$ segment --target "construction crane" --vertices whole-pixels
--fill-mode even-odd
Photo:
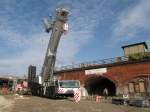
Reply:
[[[66,96],[73,96],[74,92],[75,91],[79,90],[80,86],[80,82],[77,80],[61,80],[55,79],[53,74],[55,65],[56,57],[57,50],[60,39],[63,33],[67,33],[66,32],[68,29],[67,20],[69,12],[67,9],[62,8],[58,8],[57,10],[56,8],[56,14],[54,19],[51,18],[50,20],[48,19],[44,19],[44,23],[45,29],[47,33],[50,33],[51,30],[51,34],[47,49],[44,62],[41,73],[42,81],[41,83],[37,82],[32,85],[32,90],[33,94],[40,96],[49,97],[53,97],[65,95]]]
[[[77,80],[59,80],[55,78],[54,77],[54,73],[53,75],[55,65],[57,50],[59,43],[61,37],[63,33],[66,33],[68,29],[67,21],[69,13],[70,12],[66,9],[62,8],[58,8],[57,10],[56,8],[56,14],[54,18],[55,19],[44,19],[44,24],[46,32],[49,33],[50,33],[51,30],[51,34],[47,49],[45,57],[44,62],[41,73],[41,75],[32,80],[29,80],[30,88],[33,96],[34,95],[44,97],[48,97],[55,98],[61,96],[74,96],[74,93],[78,93],[80,92],[80,82]],[[29,72],[29,76],[33,77],[36,74],[33,74]],[[34,71],[33,73],[35,73]],[[75,94],[77,95],[79,94]]]
[[[42,82],[43,80],[43,83],[47,84],[51,81],[53,81],[53,74],[55,63],[57,50],[58,46],[61,36],[68,28],[68,26],[66,22],[67,22],[67,18],[69,13],[69,11],[63,8],[60,8],[56,9],[56,18],[55,16],[54,20],[50,19],[52,20],[44,19],[44,25],[47,33],[48,31],[48,33],[52,30],[50,39],[48,45],[47,51],[45,57],[44,63],[42,69],[41,76],[43,77]]]

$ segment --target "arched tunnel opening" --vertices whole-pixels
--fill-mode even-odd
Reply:
[[[104,89],[106,88],[108,91],[108,96],[115,96],[116,94],[116,87],[115,83],[108,79],[102,76],[95,76],[97,75],[93,76],[87,79],[86,84],[85,82],[85,87],[89,95],[98,95],[103,96],[104,94]]]

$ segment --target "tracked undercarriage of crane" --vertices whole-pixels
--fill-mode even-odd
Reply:
[[[59,8],[57,9],[56,10],[56,15],[54,19],[52,20],[44,19],[44,25],[47,33],[48,31],[48,34],[51,30],[51,34],[47,49],[44,62],[41,73],[41,81],[37,80],[29,81],[29,85],[31,89],[33,95],[41,96],[45,97],[49,97],[53,98],[61,96],[73,96],[75,92],[80,90],[80,82],[77,80],[57,80],[53,75],[55,63],[57,50],[60,39],[62,34],[65,33],[68,29],[67,20],[69,12],[67,9],[63,8]]]

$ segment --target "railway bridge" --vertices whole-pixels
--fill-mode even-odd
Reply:
[[[144,95],[148,95],[150,92],[150,59],[146,59],[133,61],[129,61],[126,57],[116,57],[118,58],[114,58],[102,60],[98,61],[75,65],[66,66],[60,69],[57,69],[55,73],[58,78],[64,80],[62,79],[69,80],[80,80],[81,86],[85,88],[90,95],[95,94],[97,94],[102,95],[105,88],[107,88],[110,96],[116,95],[127,94],[133,95],[137,94]]]

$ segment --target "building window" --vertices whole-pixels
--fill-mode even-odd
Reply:
[[[130,94],[131,93],[135,93],[133,92],[138,93],[145,93],[146,91],[145,85],[146,87],[145,82],[145,80],[141,78],[139,79],[140,78],[136,79],[132,80],[133,81],[128,84]]]
[[[129,83],[129,91],[130,93],[134,93],[134,83]]]
[[[135,83],[135,92],[138,93],[140,92],[139,83]]]
[[[143,79],[140,79],[139,81],[139,85],[140,91],[141,93],[145,92],[145,84]]]

